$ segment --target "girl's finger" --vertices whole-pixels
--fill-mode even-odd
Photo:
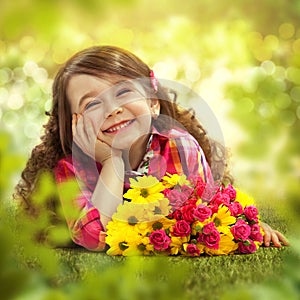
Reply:
[[[265,235],[264,236],[264,245],[268,247],[270,244],[271,239],[271,235],[269,231],[268,230],[264,230]]]
[[[271,241],[275,247],[281,247],[281,244],[277,235],[275,231],[274,230],[271,234]]]
[[[284,235],[277,231],[275,231],[279,240],[281,243],[282,244],[286,246],[290,245],[289,244],[288,240],[286,239]]]

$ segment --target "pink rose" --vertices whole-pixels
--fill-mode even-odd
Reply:
[[[252,205],[250,206],[245,207],[244,212],[244,213],[246,217],[249,221],[257,221],[258,219],[258,211],[256,207]]]
[[[202,222],[207,219],[212,215],[212,210],[208,207],[205,205],[201,204],[197,206],[193,213],[194,217],[200,221],[201,222]]]
[[[251,227],[251,229],[250,238],[255,241],[262,242],[263,240],[263,236],[260,230],[260,226],[257,224],[253,224]]]
[[[164,193],[164,194],[169,200],[171,206],[175,209],[177,209],[181,207],[185,202],[188,198],[188,196],[187,196],[179,191],[180,190],[175,189],[174,190],[170,190]]]
[[[192,194],[194,190],[192,187],[186,185],[182,185],[184,186],[181,186],[181,191],[186,197],[187,198],[192,195]]]
[[[231,213],[231,215],[235,217],[243,213],[243,208],[241,204],[239,202],[235,201],[231,203],[228,207]]]
[[[229,206],[230,204],[230,200],[229,195],[225,194],[220,193],[222,192],[217,192],[212,199],[212,203],[215,204],[219,205],[224,204],[222,205]]]
[[[203,243],[204,243],[206,247],[213,249],[218,249],[219,245],[220,238],[220,234],[215,226],[216,225],[212,222],[209,223],[203,227],[203,231],[202,232],[199,236],[197,240],[198,242]]]
[[[236,240],[247,240],[251,232],[251,228],[245,221],[240,219],[240,220],[237,221],[234,226],[230,229],[233,235]]]
[[[155,250],[157,250],[161,251],[166,250],[169,246],[171,242],[171,239],[169,238],[164,230],[160,229],[161,230],[157,230],[153,231],[149,237],[150,243],[153,244]]]
[[[257,250],[257,246],[255,244],[251,239],[250,241],[244,242],[239,242],[238,245],[238,249],[240,253],[248,254],[253,253]]]
[[[195,209],[195,205],[189,204],[190,205],[186,205],[181,207],[182,219],[183,219],[189,223],[192,223],[194,220],[194,216],[193,214]]]
[[[178,220],[173,227],[173,232],[172,232],[174,236],[179,237],[183,237],[187,236],[191,233],[191,229],[189,223],[188,223],[184,220]]]
[[[192,256],[198,256],[200,255],[200,251],[195,244],[188,244],[187,249],[186,247],[186,252]]]
[[[236,191],[230,183],[223,191],[223,193],[227,194],[229,197],[231,201],[235,199],[236,197]]]

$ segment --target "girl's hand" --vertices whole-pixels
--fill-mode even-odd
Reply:
[[[109,145],[103,141],[103,134],[95,129],[91,121],[85,118],[79,114],[73,114],[72,119],[72,128],[73,138],[76,144],[80,147],[83,152],[103,165],[107,161],[114,156],[121,156],[121,151],[114,149]]]
[[[261,222],[261,226],[264,231],[265,235],[264,236],[264,244],[266,247],[270,246],[271,242],[275,247],[280,247],[283,245],[288,246],[289,244],[287,240],[284,236],[283,234],[282,234],[278,231],[273,229],[267,224],[263,222]]]

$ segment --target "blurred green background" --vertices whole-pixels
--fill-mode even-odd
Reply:
[[[37,144],[42,133],[42,126],[47,120],[45,113],[51,106],[51,87],[53,78],[60,64],[77,51],[92,45],[110,44],[126,48],[139,56],[153,68],[158,78],[175,80],[193,89],[204,99],[213,111],[222,128],[226,144],[230,148],[232,172],[236,180],[236,185],[254,196],[261,207],[264,219],[290,235],[292,228],[298,240],[300,207],[300,137],[300,2],[296,0],[235,0],[231,1],[189,0],[127,0],[43,0],[2,0],[0,5],[0,202],[8,201],[33,146]],[[2,240],[0,251],[1,278],[3,293],[19,292],[13,289],[39,285],[41,290],[51,282],[48,277],[44,280],[40,273],[24,274],[15,268],[16,262],[11,248],[18,250],[18,243],[23,247],[32,235],[34,223],[30,220],[21,222],[21,239],[15,236],[14,220],[7,217],[7,208],[0,205],[0,229]],[[58,265],[45,249],[31,244],[26,255],[44,260],[42,264],[51,274],[56,274]],[[266,252],[267,259],[259,259],[265,252],[250,257],[250,270],[253,264],[251,258],[260,266],[263,260],[272,272],[273,253],[279,255],[274,248],[272,253]],[[49,290],[53,295],[41,299],[69,299],[57,290]],[[221,265],[234,262],[234,257],[221,259]],[[296,270],[293,277],[298,288],[300,276]],[[111,281],[111,273],[104,277],[104,284]],[[289,271],[298,263],[299,259],[291,261]],[[213,265],[214,260],[197,261]],[[187,102],[186,106],[197,106],[197,103]],[[296,247],[299,258],[299,242],[295,243]],[[216,265],[212,272],[223,269]],[[125,279],[127,270],[120,269]],[[17,299],[32,299],[30,293],[28,298],[24,296]],[[154,286],[152,278],[147,286]],[[124,290],[130,280],[124,281]],[[118,289],[122,295],[127,295],[122,289]],[[112,262],[103,256],[103,261]],[[43,226],[42,221],[35,226]]]
[[[214,3],[208,0],[195,1],[163,0],[113,0],[109,1],[91,0],[14,0],[2,0],[0,6],[0,118],[1,130],[8,133],[12,139],[12,150],[23,156],[24,160],[16,167],[16,174],[10,181],[13,186],[32,148],[39,140],[46,119],[44,112],[51,108],[51,83],[59,65],[75,52],[91,45],[110,44],[126,48],[132,51],[153,67],[158,77],[178,81],[196,91],[211,107],[222,128],[226,144],[231,150],[231,167],[237,185],[245,189],[263,202],[299,198],[300,159],[299,153],[300,103],[300,2],[296,0],[225,1],[221,0]]]

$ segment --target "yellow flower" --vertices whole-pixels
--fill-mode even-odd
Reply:
[[[184,175],[173,174],[167,173],[167,175],[166,175],[162,178],[164,186],[167,188],[171,188],[178,184],[179,185],[181,186],[186,185],[190,185],[190,182],[186,179],[186,175],[182,174]]]
[[[131,188],[124,194],[124,198],[129,199],[134,203],[147,203],[156,201],[163,198],[164,197],[163,193],[161,193],[165,188],[162,184],[162,183],[157,180],[158,179],[154,177],[150,175],[151,176],[145,176],[137,177],[137,179],[130,178],[130,186]]]
[[[163,229],[168,229],[172,227],[176,222],[176,220],[174,219],[169,219],[165,217],[163,217],[159,219],[154,222],[153,222],[152,226],[152,230]]]
[[[122,255],[127,256],[140,254],[140,250],[138,249],[138,245],[142,244],[142,235],[141,235],[133,229],[135,226],[130,225],[126,222],[121,222],[116,220],[114,221],[110,221],[107,226],[107,231],[106,242],[110,247],[107,252],[108,255]]]
[[[133,225],[139,222],[141,222],[145,221],[145,217],[144,212],[145,209],[143,205],[132,203],[125,201],[123,204],[118,206],[117,211],[112,217],[113,220],[119,220],[117,221],[127,222],[131,225]]]
[[[179,250],[182,250],[183,244],[188,242],[188,237],[178,237],[172,236],[171,238],[171,242],[170,247],[171,253],[172,255],[176,255],[180,252],[182,252]]]
[[[230,231],[228,234],[221,234],[220,237],[219,245],[219,249],[210,249],[206,247],[205,248],[205,252],[210,255],[225,255],[233,253],[238,248],[238,244],[233,241],[233,236]]]
[[[236,200],[241,204],[244,209],[246,206],[255,205],[255,201],[254,201],[253,197],[250,196],[245,193],[241,192],[240,190],[236,189]]]
[[[236,218],[232,216],[231,215],[229,209],[225,206],[220,206],[217,212],[213,214],[212,218],[211,216],[211,221],[213,221],[218,229],[218,231],[222,233],[226,233],[230,232],[230,228],[229,225],[231,225],[235,223],[236,222]]]
[[[169,205],[169,201],[167,198],[163,198],[159,200],[148,204],[147,205],[147,209],[145,209],[145,214],[149,215],[148,219],[151,220],[156,220],[168,215],[171,213],[171,206]]]

